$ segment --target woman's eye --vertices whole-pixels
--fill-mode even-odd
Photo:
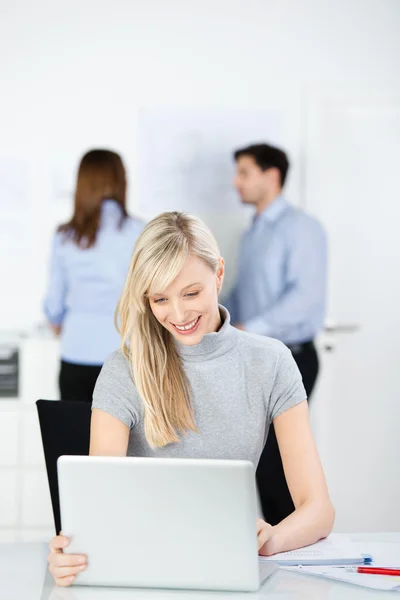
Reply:
[[[165,301],[167,299],[163,298],[158,298],[160,299],[156,299],[155,298],[154,303],[160,303]]]
[[[190,297],[194,297],[198,295],[198,292],[190,292],[192,293],[188,293],[187,296]]]

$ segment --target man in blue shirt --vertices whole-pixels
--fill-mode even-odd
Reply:
[[[254,205],[255,215],[251,226],[243,237],[239,253],[237,278],[231,294],[225,303],[231,314],[232,323],[246,331],[279,339],[290,348],[301,372],[308,397],[312,392],[318,373],[318,359],[313,339],[323,326],[325,310],[326,272],[326,239],[324,231],[319,222],[299,209],[287,203],[282,193],[289,167],[288,157],[282,150],[266,144],[257,144],[238,150],[234,154],[237,168],[235,186],[243,203]],[[273,526],[294,511],[294,506],[286,483],[274,430],[272,424],[257,471],[257,479],[264,516]]]

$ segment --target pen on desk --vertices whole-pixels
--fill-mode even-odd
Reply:
[[[396,576],[400,576],[400,569],[394,568],[384,568],[368,566],[363,567],[363,566],[352,568],[345,568],[346,572],[350,572],[364,574],[388,575]]]

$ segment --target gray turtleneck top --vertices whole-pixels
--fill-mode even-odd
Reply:
[[[198,345],[188,346],[178,343],[179,351],[192,393],[192,404],[198,433],[189,431],[182,434],[179,442],[153,450],[147,442],[144,433],[142,402],[132,379],[128,362],[120,350],[113,353],[106,361],[99,376],[93,395],[93,408],[98,408],[119,419],[130,428],[128,456],[145,457],[166,457],[250,460],[256,467],[264,446],[271,421],[285,411],[306,399],[306,394],[299,371],[290,351],[277,340],[240,331],[231,326],[229,314],[224,308],[220,307],[223,324],[218,332],[205,335]]]

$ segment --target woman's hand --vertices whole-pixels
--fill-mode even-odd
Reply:
[[[48,558],[49,570],[58,586],[66,587],[71,585],[77,577],[75,576],[87,568],[87,557],[84,555],[78,555],[64,554],[63,549],[67,547],[69,543],[69,540],[61,535],[54,537],[50,544],[50,552]]]
[[[52,331],[57,337],[60,336],[62,329],[61,325],[56,325],[50,324],[51,329]]]
[[[258,550],[259,554],[267,556],[272,553],[268,552],[266,544],[271,540],[273,533],[273,527],[261,519],[257,519],[257,528],[258,546]]]

